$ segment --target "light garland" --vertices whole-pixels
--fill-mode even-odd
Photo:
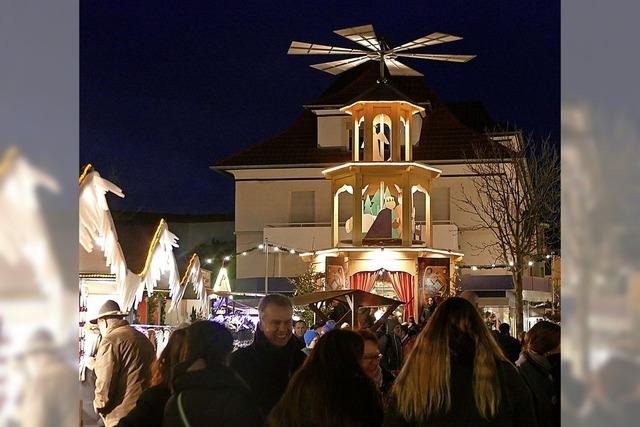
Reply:
[[[473,271],[481,270],[504,269],[508,270],[514,267],[514,263],[515,262],[511,261],[507,264],[497,264],[493,263],[489,265],[456,264],[455,267],[456,270],[461,269],[470,269]],[[546,255],[538,256],[534,259],[530,260],[526,263],[527,267],[533,267],[537,263],[546,263],[547,261],[551,261],[556,254],[552,253]]]
[[[298,248],[295,248],[287,245],[283,245],[271,242],[267,242],[267,247],[270,248],[273,253],[283,254],[287,253],[291,255],[302,255],[306,252]],[[241,256],[246,256],[252,252],[258,251],[265,252],[265,246],[262,242],[256,246],[249,248],[244,249],[238,252],[223,256],[222,259],[224,265],[230,262],[233,258],[237,258]],[[212,264],[216,257],[210,257],[205,259],[205,264]]]

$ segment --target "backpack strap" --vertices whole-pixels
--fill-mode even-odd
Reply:
[[[186,416],[182,402],[182,392],[180,392],[177,397],[177,405],[181,420],[184,426],[185,427],[190,427],[190,424]]]

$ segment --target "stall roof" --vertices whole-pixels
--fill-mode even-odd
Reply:
[[[303,306],[333,299],[345,301],[347,295],[351,295],[355,297],[359,306],[385,306],[395,304],[402,304],[404,302],[360,290],[355,290],[351,289],[349,290],[319,291],[294,297],[292,300],[293,306]]]

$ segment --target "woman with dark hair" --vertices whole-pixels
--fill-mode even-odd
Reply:
[[[505,357],[474,306],[465,299],[453,297],[441,303],[420,335],[406,363],[395,382],[389,407],[384,423],[385,427],[398,426],[515,426],[522,427],[537,426],[529,391],[513,366]]]
[[[362,337],[353,331],[336,329],[322,336],[304,365],[292,378],[283,397],[272,411],[267,422],[268,427],[322,427],[326,426],[337,427],[371,427],[380,426],[383,415],[380,396],[374,384],[363,370],[360,364],[364,353],[364,343]]]
[[[532,393],[534,406],[538,422],[538,427],[554,427],[560,425],[560,380],[559,376],[560,354],[560,326],[548,321],[539,321],[526,334],[524,349],[516,363],[522,377]]]
[[[170,384],[174,369],[177,364],[184,360],[186,352],[186,331],[183,329],[178,329],[172,333],[166,346],[158,359],[153,362],[151,368],[151,383],[150,387],[142,392],[133,410],[123,418],[119,422],[118,426],[126,427],[141,426],[162,426],[164,408],[171,395]]]
[[[199,426],[220,427],[257,427],[262,425],[263,419],[248,387],[228,365],[228,360],[232,349],[233,339],[231,334],[223,325],[210,321],[197,321],[187,328],[187,353],[184,361],[176,367],[172,383],[173,394],[165,406],[163,426],[195,427]]]
[[[364,352],[361,361],[361,365],[364,371],[375,384],[382,397],[383,405],[386,406],[388,399],[395,377],[392,373],[380,365],[382,355],[379,350],[379,340],[375,334],[368,330],[364,329],[357,332],[364,339]]]

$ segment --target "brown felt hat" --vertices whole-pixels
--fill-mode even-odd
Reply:
[[[98,316],[90,320],[90,324],[97,324],[98,319],[107,318],[123,318],[128,316],[128,312],[122,312],[118,303],[112,300],[107,300],[101,307],[99,310]]]

